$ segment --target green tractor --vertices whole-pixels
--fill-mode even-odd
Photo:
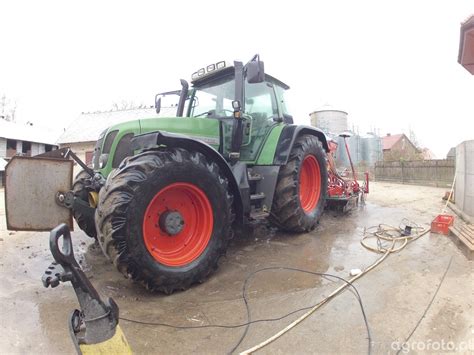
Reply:
[[[217,267],[219,258],[225,254],[230,240],[253,222],[268,218],[276,227],[289,232],[308,232],[315,228],[324,208],[328,183],[326,154],[329,150],[325,134],[317,128],[293,124],[293,119],[286,108],[284,95],[289,86],[264,72],[264,64],[256,54],[248,63],[220,61],[200,69],[192,75],[191,86],[181,79],[182,90],[156,95],[155,108],[160,113],[162,95],[175,94],[179,96],[176,117],[141,119],[112,126],[100,135],[95,148],[92,169],[86,167],[76,178],[71,191],[57,193],[55,202],[69,208],[81,229],[98,241],[104,253],[125,276],[143,284],[146,288],[168,293],[189,288],[192,284],[204,281]],[[7,170],[7,216],[9,207],[8,176]],[[75,154],[62,150],[62,158]]]

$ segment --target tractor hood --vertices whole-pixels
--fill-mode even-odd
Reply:
[[[219,121],[214,119],[203,118],[173,117],[171,118],[159,118],[143,119],[139,121],[141,134],[160,130],[172,133],[177,133],[182,134],[194,139],[202,141],[212,146],[216,149],[218,149],[220,141],[219,132]]]
[[[219,121],[215,119],[203,118],[167,117],[161,117],[159,118],[152,118],[135,120],[114,125],[101,134],[97,142],[94,154],[94,169],[100,171],[105,177],[109,174],[111,170],[118,167],[120,163],[124,158],[133,154],[131,142],[134,136],[141,134],[159,131],[181,134],[201,141],[209,145],[218,150],[221,142]]]

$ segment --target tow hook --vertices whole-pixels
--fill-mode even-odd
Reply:
[[[72,339],[78,354],[132,354],[131,349],[119,325],[119,308],[112,298],[107,298],[104,302],[75,259],[70,231],[66,224],[61,224],[52,230],[50,234],[50,249],[55,261],[47,268],[42,277],[44,287],[56,287],[62,282],[71,282],[80,305],[80,310],[73,310],[69,322],[69,328]],[[62,238],[62,248],[59,246]]]

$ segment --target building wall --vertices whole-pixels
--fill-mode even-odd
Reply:
[[[420,159],[420,154],[415,146],[411,142],[410,140],[403,136],[398,142],[393,145],[391,149],[383,151],[383,161],[393,161],[404,160],[406,161],[411,160],[415,160]]]
[[[455,187],[455,203],[458,208],[471,219],[474,220],[474,140],[464,141],[456,147],[456,165],[457,169]]]
[[[93,142],[86,142],[72,143],[60,144],[59,148],[68,147],[70,147],[73,152],[84,162],[86,162],[86,152],[93,152],[94,150],[95,145],[96,141],[91,141]],[[73,176],[75,177],[82,169],[78,163],[74,162]]]
[[[22,152],[23,142],[21,140],[17,140],[16,143],[16,151],[17,153],[21,153]]]
[[[25,142],[20,140],[16,140],[16,150],[11,150],[10,153],[12,155],[8,155],[7,146],[7,139],[0,136],[0,157],[5,158],[10,158],[14,155],[18,154],[22,154],[22,149]],[[46,145],[42,143],[31,142],[31,150],[29,155],[26,153],[24,154],[28,156],[33,156],[44,153]],[[53,144],[53,149],[57,149],[55,147]]]
[[[0,157],[2,157],[2,158],[6,157],[6,141],[8,141],[4,138],[1,138],[0,136]]]
[[[45,151],[45,144],[39,143],[32,143],[31,156],[33,156],[44,153]]]

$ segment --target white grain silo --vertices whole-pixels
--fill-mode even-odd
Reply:
[[[348,113],[344,111],[335,108],[329,105],[326,105],[315,111],[310,113],[311,123],[312,126],[319,128],[326,133],[331,133],[337,135],[340,133],[348,130]]]

